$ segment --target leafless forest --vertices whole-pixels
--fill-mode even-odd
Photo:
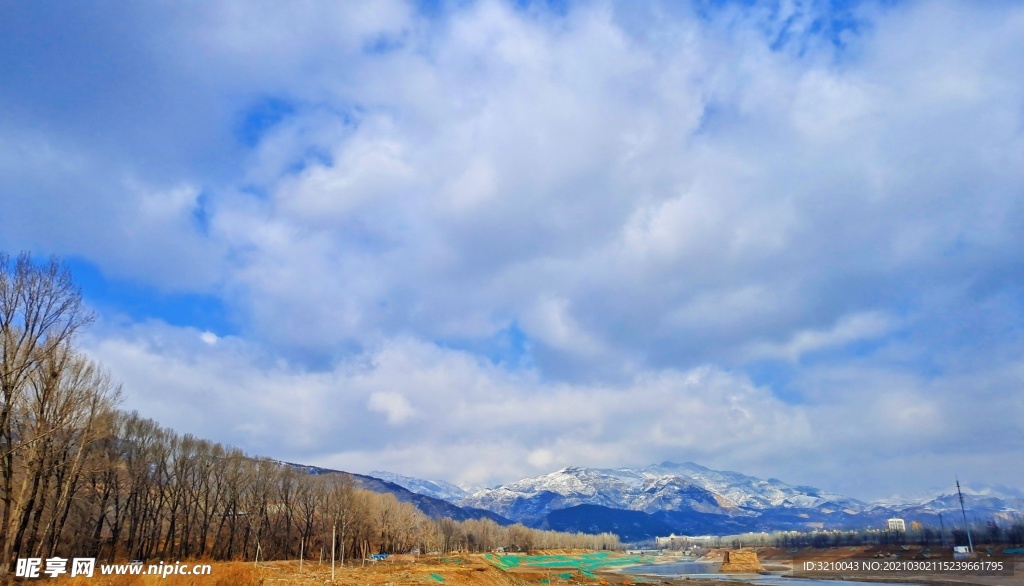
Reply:
[[[75,336],[93,320],[68,270],[56,258],[39,265],[24,253],[16,259],[0,255],[0,390],[3,399],[0,420],[1,573],[21,557],[96,557],[102,560],[137,559],[266,559],[331,557],[332,536],[336,536],[336,557],[341,560],[360,559],[373,552],[392,552],[553,548],[617,548],[619,539],[612,534],[586,535],[533,530],[520,525],[503,527],[490,520],[434,520],[390,494],[380,494],[354,489],[351,478],[343,474],[311,475],[274,461],[248,456],[239,450],[164,428],[154,421],[117,409],[123,390],[102,367],[75,349]]]

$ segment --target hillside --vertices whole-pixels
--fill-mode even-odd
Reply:
[[[509,525],[513,522],[492,511],[468,506],[461,507],[441,499],[411,491],[400,485],[376,477],[299,464],[284,462],[286,464],[309,474],[317,475],[326,474],[345,474],[352,478],[356,487],[364,490],[368,490],[379,493],[391,493],[401,502],[408,502],[413,504],[422,512],[433,518],[448,518],[458,521],[462,521],[470,519],[490,519],[502,525]]]
[[[535,478],[527,478],[478,492],[458,502],[460,506],[488,510],[529,526],[574,531],[589,531],[596,528],[613,531],[625,540],[646,539],[672,532],[679,534],[724,534],[754,531],[831,529],[853,529],[883,526],[886,518],[897,516],[937,525],[939,513],[950,515],[960,510],[955,495],[941,495],[922,501],[895,503],[868,503],[809,486],[793,485],[777,479],[763,479],[731,471],[718,471],[690,462],[680,464],[665,462],[638,469],[625,468],[603,469],[568,467]],[[1007,491],[982,490],[965,496],[968,508],[979,517],[1012,520],[1024,510],[1024,499],[1016,498]]]

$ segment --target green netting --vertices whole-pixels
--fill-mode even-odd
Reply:
[[[506,570],[520,565],[521,559],[519,556],[504,556],[485,554],[486,559],[501,569]]]
[[[1005,555],[1024,555],[1024,548],[1016,548],[1012,549],[1006,549],[1001,552]]]
[[[543,568],[572,568],[580,570],[583,574],[589,577],[595,577],[593,571],[608,567],[642,564],[647,559],[638,555],[610,557],[609,552],[595,552],[586,554],[564,555],[536,555],[532,556],[512,555],[499,555],[485,554],[485,559],[501,569],[506,570],[516,567]]]
[[[439,574],[433,573],[429,575],[432,579],[438,582],[443,582],[445,581],[444,577],[440,576]]]

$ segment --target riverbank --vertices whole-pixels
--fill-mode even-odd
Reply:
[[[902,585],[915,584],[938,585],[1018,586],[1024,582],[1024,561],[1017,561],[1014,556],[1005,555],[999,550],[984,550],[971,562],[990,570],[961,572],[948,569],[921,571],[927,567],[950,568],[956,566],[951,551],[917,546],[900,546],[885,548],[874,546],[786,549],[764,547],[747,549],[756,553],[766,572],[758,574],[723,574],[719,572],[726,549],[713,550],[698,558],[668,554],[652,557],[657,562],[623,568],[618,571],[644,578],[691,584],[704,580],[742,582],[767,586],[798,585],[802,586],[831,585],[837,583],[874,585],[885,584]]]

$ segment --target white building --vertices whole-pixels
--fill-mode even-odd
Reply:
[[[660,548],[677,549],[688,548],[695,545],[702,546],[710,542],[721,538],[713,536],[677,536],[674,533],[667,537],[655,537],[656,547]]]
[[[681,545],[685,537],[677,536],[673,533],[668,537],[655,537],[656,546],[660,548],[670,548]]]
[[[906,525],[904,519],[900,518],[891,518],[887,520],[887,526],[888,530],[893,531],[906,532]]]

